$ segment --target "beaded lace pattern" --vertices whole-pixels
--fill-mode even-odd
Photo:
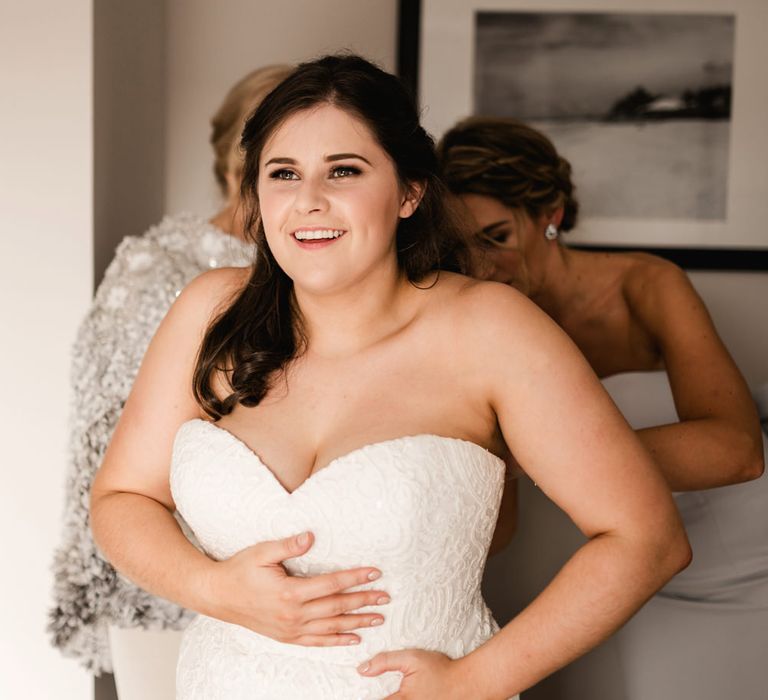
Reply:
[[[426,434],[402,437],[366,445],[336,459],[289,493],[254,452],[229,432],[198,418],[182,425],[176,437],[171,469],[171,489],[178,509],[209,556],[222,560],[257,542],[282,538],[311,529],[316,540],[307,554],[284,562],[290,574],[308,576],[359,566],[376,566],[384,573],[379,581],[360,587],[387,590],[392,602],[379,610],[386,617],[382,626],[360,630],[361,645],[342,647],[308,647],[281,643],[238,626],[199,615],[184,633],[177,673],[178,700],[372,700],[386,697],[400,687],[401,673],[388,673],[376,678],[361,677],[355,667],[380,651],[414,648],[440,651],[454,658],[466,655],[499,630],[480,594],[481,577],[498,513],[505,471],[504,462],[483,448],[465,440]]]

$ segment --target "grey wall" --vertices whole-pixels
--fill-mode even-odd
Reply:
[[[164,206],[166,84],[166,4],[155,0],[133,0],[127,3],[116,0],[93,0],[93,79],[94,83],[93,152],[94,237],[93,252],[94,285],[99,284],[119,242],[127,235],[139,235],[163,216]],[[105,674],[95,680],[94,700],[117,700],[112,674]]]
[[[124,236],[141,234],[151,224],[159,220],[164,210],[166,79],[166,40],[165,3],[154,0],[94,0],[94,216],[95,234],[94,257],[94,276],[97,285],[118,244]]]

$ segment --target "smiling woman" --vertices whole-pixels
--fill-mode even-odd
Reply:
[[[369,285],[380,279],[403,276],[413,284],[438,269],[463,273],[470,263],[464,235],[444,204],[448,194],[437,175],[437,161],[432,141],[418,122],[417,115],[396,78],[381,72],[379,81],[361,71],[353,88],[322,81],[320,75],[304,75],[304,83],[283,84],[279,100],[267,100],[246,125],[242,143],[246,156],[241,194],[249,207],[248,229],[254,233],[259,259],[254,266],[250,283],[210,330],[201,352],[195,375],[195,392],[210,416],[219,417],[241,401],[253,406],[264,395],[266,375],[277,369],[306,342],[300,317],[293,325],[293,284],[324,284],[326,293],[333,292],[333,276],[357,275],[359,284],[369,274]],[[221,352],[223,339],[239,324],[251,325],[254,312],[264,325],[260,333],[253,330],[242,348],[235,337],[230,360],[251,358],[232,379],[233,392],[222,403],[204,379],[221,364],[222,356],[208,354],[213,347]],[[346,232],[354,225],[355,236],[341,236],[331,258],[298,256],[299,250],[315,250],[315,244],[299,243],[303,231],[328,229]]]
[[[463,277],[464,240],[446,208],[432,141],[420,125],[413,102],[396,79],[357,56],[330,56],[302,65],[264,101],[245,126],[243,196],[248,206],[247,227],[257,242],[258,258],[250,271],[220,270],[202,275],[183,291],[152,342],[93,490],[92,523],[99,543],[120,569],[146,587],[202,613],[185,632],[176,679],[179,699],[345,700],[394,698],[507,700],[599,642],[688,561],[689,551],[668,488],[572,344],[533,304],[512,289]],[[500,631],[480,596],[480,578],[497,516],[504,475],[505,442],[536,481],[576,521],[589,540],[530,608]],[[318,619],[318,602],[283,610],[292,602],[327,592],[347,569],[366,574],[357,605],[389,604],[343,646],[299,647],[288,635],[262,634],[261,611],[300,622]],[[271,568],[273,576],[292,574],[269,601],[255,597],[253,544],[291,535],[315,545]],[[182,536],[170,512],[177,507],[203,546],[199,552]],[[350,631],[332,618],[315,623],[313,634]],[[558,424],[558,441],[552,441],[547,425]]]
[[[301,247],[305,249],[315,249],[323,247],[323,242],[335,240],[346,233],[346,229],[336,228],[328,228],[305,225],[291,232],[295,240],[301,243]],[[355,153],[340,153],[326,156],[322,159],[329,164],[328,172],[320,175],[330,181],[347,179],[362,175],[364,171],[353,165],[332,165],[339,161],[360,161],[373,168],[371,163],[364,157]],[[266,176],[268,179],[297,181],[301,179],[296,170],[282,169],[275,169]],[[266,166],[283,163],[298,166],[297,162],[289,158],[272,158],[267,161]],[[329,119],[324,119],[323,126],[327,125]],[[306,243],[310,240],[314,243]]]
[[[391,234],[399,220],[412,216],[421,197],[420,188],[414,186],[408,191],[399,184],[393,161],[376,143],[369,129],[335,105],[324,105],[289,116],[266,144],[258,184],[259,199],[268,245],[281,269],[295,282],[297,295],[301,286],[308,285],[327,294],[350,283],[348,277],[391,276],[397,259],[390,254],[394,241]],[[306,256],[301,251],[328,251],[328,256]],[[280,153],[298,153],[301,157],[279,157]],[[343,147],[351,148],[350,153],[334,152]]]

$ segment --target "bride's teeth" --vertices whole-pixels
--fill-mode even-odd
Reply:
[[[337,238],[343,234],[344,231],[327,229],[325,230],[303,231],[297,231],[293,234],[297,240],[307,240],[326,239]]]

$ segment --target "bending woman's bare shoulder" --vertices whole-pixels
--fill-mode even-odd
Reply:
[[[686,345],[693,342],[699,347],[698,337],[703,336],[714,338],[717,334],[704,304],[684,271],[672,262],[650,255],[635,254],[635,263],[629,267],[625,276],[622,293],[632,316],[654,340],[664,355],[677,344]]]
[[[682,294],[687,297],[693,288],[685,273],[679,266],[668,260],[653,255],[641,253],[624,254],[627,258],[627,263],[622,283],[622,292],[631,309],[637,306],[645,307],[649,312],[660,303],[664,304],[670,294],[676,297]]]

